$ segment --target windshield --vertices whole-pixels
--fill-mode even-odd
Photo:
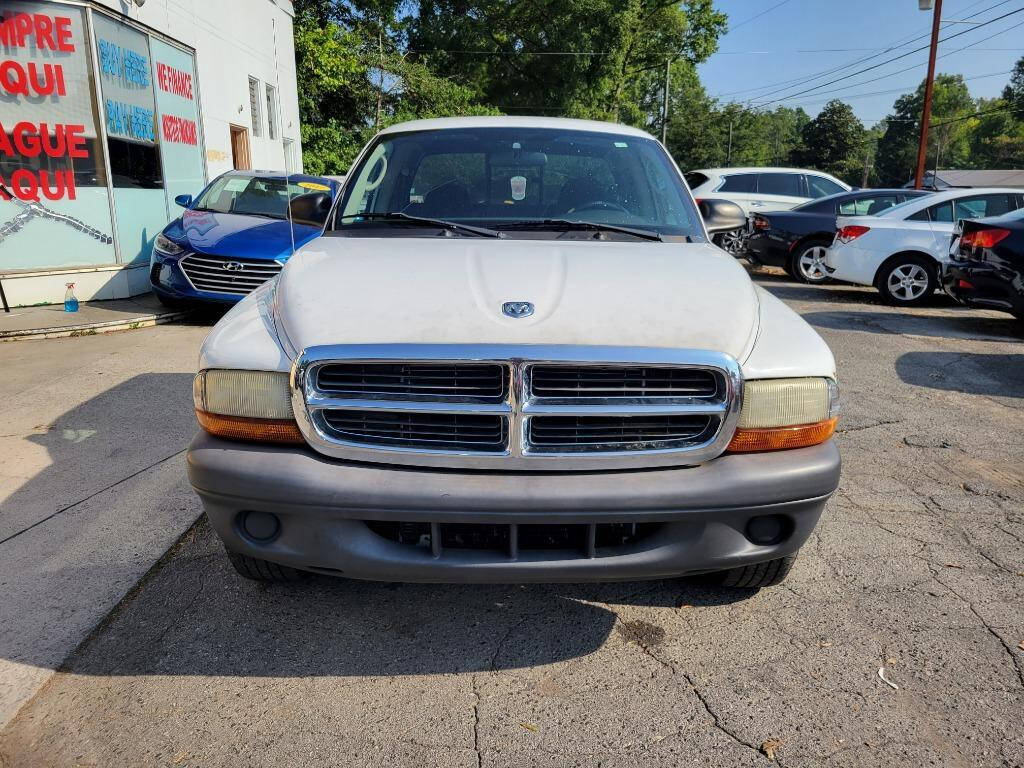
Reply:
[[[204,191],[193,206],[193,210],[250,215],[287,220],[289,196],[293,198],[330,190],[329,181],[293,177],[287,185],[284,177],[273,177],[230,174],[217,179]],[[319,225],[324,224],[329,209],[319,213]]]
[[[534,225],[530,231],[544,230],[544,222],[554,219],[633,228],[659,234],[685,236],[702,233],[697,212],[674,165],[661,146],[651,138],[561,129],[512,127],[504,128],[482,127],[409,132],[381,136],[352,172],[334,227],[338,232],[398,227],[405,236],[429,234],[430,230],[408,228],[398,219],[385,220],[380,214],[394,213],[505,230],[508,236],[525,236],[523,225]],[[547,236],[564,236],[568,233],[552,228]],[[630,234],[619,230],[614,237],[630,238]],[[593,231],[578,235],[595,237]],[[375,213],[377,218],[358,218]]]

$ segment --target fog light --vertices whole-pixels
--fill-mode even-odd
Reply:
[[[773,545],[782,541],[788,533],[788,523],[785,517],[775,515],[753,517],[748,523],[746,531],[747,538],[752,542],[759,545]]]
[[[251,538],[258,541],[265,542],[276,537],[280,529],[280,523],[278,517],[271,513],[255,511],[250,511],[243,514],[241,524],[243,531]]]

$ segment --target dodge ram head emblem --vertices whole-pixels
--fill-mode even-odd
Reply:
[[[242,263],[234,261],[230,261],[223,264],[223,269],[229,271],[240,271],[244,269],[244,265]]]
[[[523,318],[531,316],[534,312],[534,306],[532,303],[523,301],[503,302],[502,309],[503,314],[512,318]]]

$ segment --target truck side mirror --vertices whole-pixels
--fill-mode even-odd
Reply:
[[[719,199],[702,199],[697,202],[708,233],[712,234],[740,229],[746,226],[746,217],[739,205],[730,201]]]
[[[174,202],[179,206],[184,208],[188,208],[192,204],[193,200],[192,196],[188,194],[183,194],[175,197]]]

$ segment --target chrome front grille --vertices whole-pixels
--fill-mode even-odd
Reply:
[[[713,397],[717,392],[718,379],[713,372],[702,369],[646,366],[620,366],[616,367],[594,366],[532,365],[531,370],[531,391],[534,396],[549,398],[662,398],[685,397]]]
[[[739,365],[729,356],[700,350],[526,345],[343,345],[305,349],[293,366],[293,406],[306,439],[316,451],[342,459],[425,466],[557,471],[698,464],[720,454],[733,436],[741,405],[742,386]]]
[[[453,364],[365,363],[337,363],[321,366],[317,373],[317,389],[322,392],[344,396],[388,399],[401,398],[412,399],[439,397],[455,400],[471,400],[479,402],[501,402],[506,399],[508,384],[508,369],[501,365]]]
[[[275,261],[213,256],[191,253],[180,260],[181,269],[193,288],[199,291],[239,296],[247,295],[280,272],[283,267],[282,263]]]

